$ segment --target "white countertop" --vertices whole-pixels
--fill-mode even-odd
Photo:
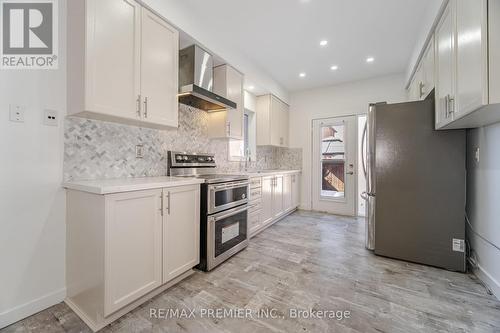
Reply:
[[[271,175],[282,174],[288,174],[301,173],[301,170],[260,170],[256,171],[252,171],[246,172],[244,173],[250,177],[258,177]]]
[[[63,187],[69,189],[82,191],[101,195],[115,193],[153,189],[187,185],[201,184],[205,180],[187,177],[171,177],[166,176],[162,177],[151,177],[129,178],[98,180],[75,181],[65,182],[63,183]]]

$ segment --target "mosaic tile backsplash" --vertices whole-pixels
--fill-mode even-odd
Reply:
[[[166,156],[168,150],[214,152],[218,166],[217,172],[238,172],[244,170],[245,162],[233,162],[228,160],[228,141],[224,139],[209,139],[208,134],[208,117],[206,112],[183,105],[179,106],[179,129],[158,130],[87,119],[71,117],[65,118],[64,180],[104,179],[128,177],[161,176],[166,175]],[[272,169],[300,169],[302,164],[302,154],[301,149],[293,149],[273,147],[257,147],[256,155],[258,160],[250,162],[249,169],[253,170]],[[135,151],[136,145],[144,145],[144,158],[136,158]]]

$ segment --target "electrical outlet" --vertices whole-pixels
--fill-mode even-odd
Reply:
[[[143,158],[144,156],[144,149],[143,145],[136,145],[136,158]]]
[[[22,105],[17,105],[11,104],[10,107],[10,121],[15,122],[24,122],[25,118],[25,115],[26,107]]]
[[[43,123],[48,126],[58,126],[58,112],[54,110],[51,110],[47,109],[45,110],[44,111],[44,119]]]

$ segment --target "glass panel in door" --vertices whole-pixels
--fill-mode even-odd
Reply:
[[[346,157],[345,144],[345,127],[344,122],[340,124],[330,125],[322,125],[320,131],[321,135],[320,139],[321,153],[320,157],[321,177],[321,197],[336,198],[340,199],[345,197],[345,174],[346,170],[345,165]]]

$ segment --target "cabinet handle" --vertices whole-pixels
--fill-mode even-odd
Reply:
[[[161,216],[165,215],[164,214],[164,210],[163,197],[163,193],[160,197],[160,208]]]
[[[141,95],[139,94],[136,101],[137,105],[137,114],[140,119],[141,115]]]
[[[423,82],[420,82],[419,85],[419,90],[420,100],[424,95],[424,88],[423,90],[424,86],[425,86]]]
[[[445,98],[445,118],[448,118],[449,114],[449,95],[446,95]]]
[[[168,192],[167,195],[167,214],[170,215],[170,192]]]
[[[147,118],[148,118],[148,97],[145,97],[144,100],[144,117]]]
[[[229,122],[227,122],[227,136],[231,136],[231,123]]]
[[[449,99],[449,112],[450,114],[455,112],[455,98],[450,96]]]

